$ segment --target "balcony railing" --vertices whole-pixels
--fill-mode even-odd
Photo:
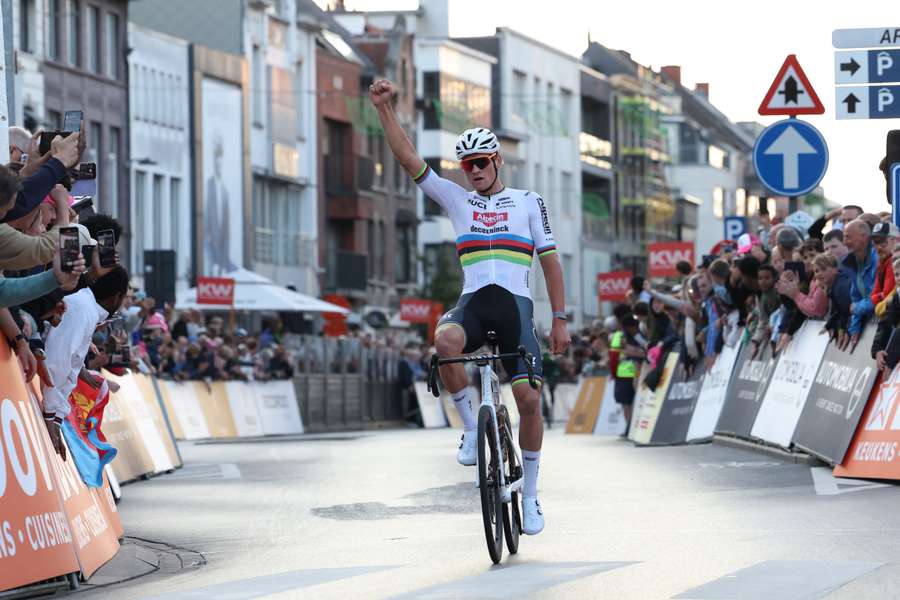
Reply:
[[[610,141],[603,140],[589,133],[581,132],[579,136],[579,144],[581,160],[584,162],[603,169],[612,169],[612,145]]]

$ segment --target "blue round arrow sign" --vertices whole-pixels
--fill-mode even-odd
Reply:
[[[757,139],[753,154],[754,167],[759,178],[765,186],[777,195],[786,196],[799,196],[814,190],[823,177],[827,169],[829,158],[826,142],[820,132],[810,124],[796,119],[785,119],[766,128]]]

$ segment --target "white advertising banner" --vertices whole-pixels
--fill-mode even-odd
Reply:
[[[186,440],[205,439],[210,437],[209,428],[192,385],[188,383],[180,383],[172,381],[160,381],[166,388],[171,406],[175,414],[169,416],[177,419]]]
[[[795,430],[820,364],[824,356],[829,339],[827,334],[820,335],[823,325],[823,321],[806,321],[779,357],[751,431],[751,436],[787,448],[790,444]],[[857,348],[857,351],[868,352],[868,348]]]
[[[117,396],[120,400],[124,400],[127,409],[131,414],[132,421],[145,447],[153,462],[155,471],[159,473],[174,469],[174,465],[144,400],[143,394],[133,376],[129,374],[115,379],[120,386]]]
[[[605,386],[598,416],[592,435],[607,436],[617,436],[622,434],[625,430],[626,422],[622,406],[615,402],[614,389],[614,381],[611,376],[607,381]]]
[[[224,382],[229,405],[236,430],[239,437],[252,437],[264,435],[260,416],[257,407],[256,397],[248,383],[240,381]]]
[[[739,352],[739,344],[732,347],[725,346],[711,369],[705,374],[688,430],[686,442],[711,438],[725,402],[728,386]]]
[[[554,399],[552,417],[554,423],[558,422],[567,423],[571,413],[577,402],[581,385],[580,381],[578,384],[570,383],[563,383],[557,384],[554,393]],[[549,389],[541,392],[548,402],[550,399]]]
[[[256,399],[257,410],[261,420],[263,434],[268,435],[291,434],[303,433],[303,428],[294,386],[292,380],[280,380],[268,382],[255,382],[248,385]]]
[[[415,388],[416,396],[423,424],[425,428],[441,428],[449,426],[445,416],[444,411],[440,397],[436,397],[428,390],[428,386],[426,382],[415,382]],[[449,400],[449,394],[444,390],[442,390],[442,395],[447,395]]]

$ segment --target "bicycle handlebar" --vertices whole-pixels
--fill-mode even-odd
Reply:
[[[510,358],[521,358],[526,366],[529,384],[533,389],[537,389],[537,384],[534,373],[534,365],[535,357],[527,351],[524,345],[520,345],[515,353],[500,353],[467,355],[463,356],[447,358],[440,358],[436,353],[432,355],[429,367],[428,378],[427,382],[428,390],[436,397],[440,397],[440,391],[438,385],[438,367],[442,365],[451,364],[473,362],[485,362]]]

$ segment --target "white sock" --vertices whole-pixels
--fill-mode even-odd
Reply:
[[[540,451],[531,451],[522,449],[522,455],[524,471],[523,494],[524,498],[536,498],[537,494],[537,482],[540,458]]]
[[[451,395],[458,413],[463,423],[465,432],[473,431],[477,428],[477,424],[475,418],[468,395],[468,389],[464,388],[458,392]]]

